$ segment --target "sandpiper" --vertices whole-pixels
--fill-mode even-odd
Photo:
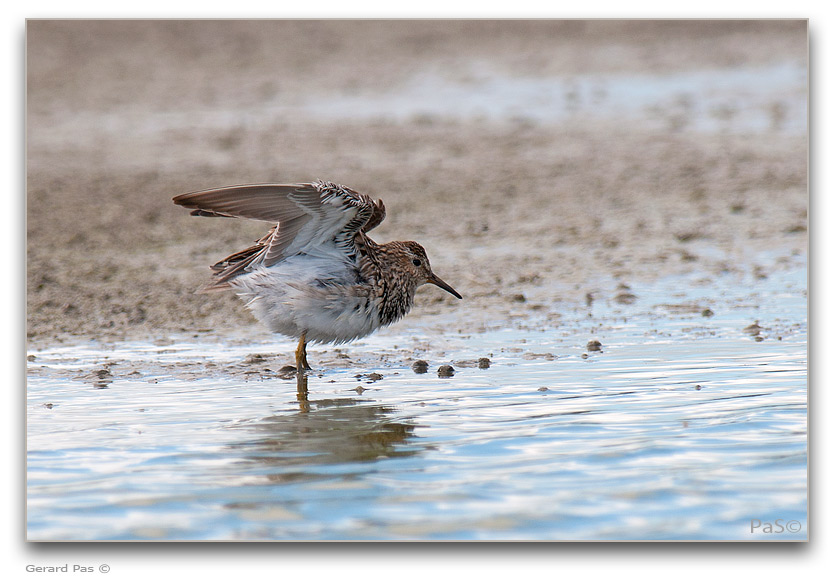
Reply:
[[[367,335],[402,318],[411,309],[417,288],[426,283],[434,284],[460,299],[461,295],[432,272],[424,247],[412,241],[399,241],[377,244],[366,234],[382,222],[386,214],[382,200],[376,201],[347,187],[326,181],[312,183],[239,185],[184,194],[173,197],[174,203],[193,210],[190,215],[213,217],[239,217],[274,223],[269,232],[252,246],[229,256],[212,266],[214,280],[201,291],[234,290],[256,317],[273,332],[298,339],[296,366],[300,373],[310,369],[306,355],[306,342],[344,343]]]

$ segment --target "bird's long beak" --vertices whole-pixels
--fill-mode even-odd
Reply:
[[[432,273],[431,277],[428,278],[427,282],[435,285],[439,287],[448,292],[457,298],[462,300],[462,296],[449,285],[437,276]]]

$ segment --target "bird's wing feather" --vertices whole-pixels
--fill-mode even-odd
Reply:
[[[239,217],[275,223],[297,216],[304,215],[304,210],[298,204],[297,200],[304,197],[318,198],[320,194],[309,184],[284,185],[278,184],[254,184],[252,185],[238,185],[183,194],[173,198],[174,203],[193,210],[192,215],[232,217]]]
[[[346,187],[328,182],[319,182],[289,185],[275,184],[241,185],[184,194],[173,198],[174,203],[193,210],[192,215],[215,217],[238,217],[277,223],[275,227],[252,247],[232,255],[214,266],[216,279],[209,289],[226,287],[228,280],[260,264],[268,267],[290,256],[301,253],[330,252],[336,251],[347,259],[355,260],[355,237],[361,231],[368,231],[379,224],[385,217],[385,208],[381,201],[374,203],[368,196],[360,194]]]

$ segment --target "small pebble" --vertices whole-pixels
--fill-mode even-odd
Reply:
[[[602,347],[602,345],[600,341],[596,340],[592,340],[587,343],[587,350],[590,352],[601,351]]]
[[[36,360],[36,356],[32,354],[31,354],[27,356],[27,361],[32,362]]]
[[[548,391],[549,389],[548,387],[544,386],[540,387],[537,390],[541,392]]]
[[[752,324],[744,328],[742,331],[753,336],[757,336],[763,328],[758,324],[758,320]]]
[[[714,313],[711,309],[707,308],[706,307],[703,311],[702,309],[701,316],[704,317],[711,317],[715,314]]]
[[[522,358],[526,360],[542,359],[550,361],[555,360],[557,357],[551,353],[537,353],[527,352],[523,354]]]
[[[697,232],[684,232],[675,235],[678,240],[682,242],[686,242],[703,237],[703,235]]]
[[[614,301],[619,304],[623,304],[625,305],[632,304],[637,301],[637,297],[635,294],[628,292],[621,292],[614,297]]]
[[[449,377],[454,376],[455,372],[454,368],[450,365],[442,365],[438,368],[437,372],[439,377]]]
[[[290,379],[296,376],[297,370],[295,366],[289,365],[285,365],[279,369],[277,374],[279,378],[286,380]]]
[[[424,360],[418,360],[413,363],[411,368],[415,373],[419,374],[423,374],[427,372],[428,368],[428,362]]]
[[[369,380],[373,382],[381,380],[384,376],[378,373],[374,372],[369,374],[368,373],[367,377]]]
[[[482,357],[478,359],[478,368],[483,369],[491,368],[490,367],[491,363],[490,359],[485,357]]]

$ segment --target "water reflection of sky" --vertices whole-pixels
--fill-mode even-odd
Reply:
[[[130,108],[107,111],[78,111],[54,117],[47,131],[31,131],[28,139],[38,146],[62,147],[67,141],[84,148],[105,139],[117,144],[124,135],[155,136],[166,144],[170,132],[187,131],[199,136],[200,131],[236,130],[245,131],[247,127],[280,126],[289,119],[301,118],[318,122],[425,122],[444,121],[550,124],[602,122],[636,122],[651,130],[720,133],[777,133],[805,134],[808,122],[808,78],[805,63],[785,62],[758,67],[738,67],[651,74],[595,74],[545,77],[520,77],[494,71],[484,65],[464,80],[432,72],[420,73],[401,86],[392,86],[386,91],[367,92],[360,88],[342,94],[324,85],[311,87],[303,97],[278,95],[273,100],[242,107],[193,109],[177,111],[143,111]],[[113,157],[120,163],[163,163],[152,146],[148,148],[153,160],[135,157],[141,153],[132,149],[128,154]],[[77,140],[83,134],[90,142]]]
[[[424,343],[431,330],[417,325],[390,329],[349,346],[357,368],[332,369],[309,380],[309,404],[300,406],[293,381],[234,378],[219,372],[177,376],[164,370],[172,362],[222,369],[269,345],[189,343],[62,347],[36,352],[28,387],[28,530],[30,539],[622,539],[796,540],[805,538],[807,338],[803,267],[774,273],[756,291],[756,301],[743,300],[753,290],[735,284],[712,289],[714,316],[654,307],[674,296],[682,302],[703,300],[702,289],[675,278],[632,288],[638,302],[626,305],[595,302],[593,316],[580,312],[558,329],[507,328],[477,334],[438,337],[429,373],[418,375],[400,363],[381,364],[379,355],[400,350],[391,360],[400,362],[411,341]],[[801,522],[800,533],[750,535],[750,520]],[[116,362],[106,388],[98,388],[88,372],[104,359]],[[438,378],[435,367],[451,360],[458,367],[454,378]],[[486,355],[491,359],[490,369],[456,363]],[[760,342],[743,330],[755,318],[763,328]],[[588,352],[585,344],[591,335],[602,341],[602,352]],[[385,376],[374,383],[360,379],[373,369]],[[139,376],[128,373],[131,361],[146,364]]]
[[[807,127],[807,73],[805,67],[795,63],[780,63],[764,67],[699,70],[660,74],[592,74],[563,77],[518,77],[486,72],[463,83],[435,74],[420,75],[405,86],[382,94],[359,94],[321,97],[305,103],[301,109],[319,116],[344,119],[378,118],[400,120],[425,118],[502,121],[559,122],[571,119],[646,119],[652,126],[676,130],[763,132],[773,130],[802,133]]]

